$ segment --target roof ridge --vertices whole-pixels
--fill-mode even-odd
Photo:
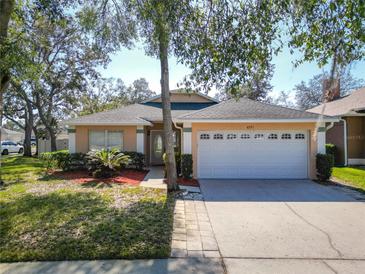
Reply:
[[[123,105],[113,109],[101,111],[102,112],[97,112],[84,115],[79,116],[77,117],[71,118],[65,121],[81,118],[90,117],[91,117],[95,115],[98,115],[104,113],[102,114],[106,113],[110,113],[118,110],[124,108],[136,105],[140,105],[140,103],[135,103],[131,104]]]
[[[205,110],[214,108],[222,105],[223,104],[224,104],[231,100],[232,99],[228,99],[230,100],[222,101],[214,105],[204,108],[203,108],[199,110],[193,111],[186,114],[181,115],[176,118],[184,118],[184,116],[187,116],[195,114]]]
[[[272,103],[265,102],[252,100],[252,99],[247,98],[245,99],[249,100],[259,103],[263,105],[268,105],[273,107],[282,108],[280,109],[284,109],[288,110],[287,109],[298,112],[303,113],[308,113],[312,114],[313,113],[306,111],[308,110],[301,110],[290,107],[280,106],[282,105],[276,105]]]

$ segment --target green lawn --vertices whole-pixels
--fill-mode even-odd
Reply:
[[[334,167],[333,170],[332,176],[338,179],[339,180],[344,182],[354,187],[359,188],[365,191],[365,170],[364,168],[356,167]]]
[[[63,180],[52,180],[44,176],[44,170],[40,162],[35,158],[9,157],[4,159],[2,169],[6,184],[0,192],[0,262],[44,260],[112,259],[123,258],[160,258],[169,256],[173,211],[173,198],[167,195],[166,191],[119,185],[100,184],[96,187],[83,185]]]

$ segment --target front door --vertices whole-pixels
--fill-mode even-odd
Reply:
[[[163,163],[164,146],[163,145],[163,131],[161,130],[152,130],[150,134],[150,160],[151,165],[162,165]]]

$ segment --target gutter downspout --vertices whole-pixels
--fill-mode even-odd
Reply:
[[[181,144],[183,140],[183,127],[181,127],[177,126],[177,123],[173,121],[174,126],[178,129],[180,130],[180,142]],[[182,151],[182,147],[180,143],[180,151],[181,149]]]
[[[180,155],[183,154],[182,152],[183,136],[183,127],[181,127],[177,126],[177,123],[173,121],[173,123],[175,127],[176,128],[180,130]],[[181,165],[180,168],[181,170]],[[176,162],[176,159],[175,160]]]
[[[344,159],[345,157],[344,162],[345,166],[348,166],[348,150],[347,133],[347,121],[345,119],[341,118],[340,117],[340,122],[341,120],[344,124]]]

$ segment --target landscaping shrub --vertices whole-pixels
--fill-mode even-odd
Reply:
[[[317,176],[319,181],[324,182],[325,182],[331,177],[332,173],[332,169],[334,165],[334,156],[331,154],[317,154],[316,158],[316,162]]]
[[[128,168],[133,168],[139,170],[143,170],[145,167],[145,155],[141,153],[128,151],[123,151],[122,153],[129,156],[130,157],[130,161],[128,165],[125,166]]]
[[[90,171],[95,178],[106,178],[111,177],[114,173],[116,169],[129,164],[130,160],[130,156],[124,154],[115,149],[110,150],[102,149],[103,150],[92,151],[88,152],[86,157],[88,170]]]
[[[86,154],[82,153],[71,153],[70,156],[70,160],[69,165],[67,169],[68,170],[81,170],[86,169],[86,158],[85,160]]]
[[[66,150],[59,150],[61,151],[49,152],[41,153],[40,158],[43,162],[47,171],[53,168],[59,168],[63,170],[67,170],[70,165],[70,153]]]
[[[177,176],[180,177],[181,177],[181,154],[179,152],[175,152],[175,156],[176,166]]]
[[[325,146],[326,150],[326,154],[330,154],[334,156],[335,158],[336,150],[336,145],[332,144],[326,144]]]
[[[62,169],[63,171],[83,169],[85,168],[85,154],[81,153],[69,153],[68,150],[61,150],[59,151],[42,153],[39,158],[41,159],[44,165],[48,172],[51,169]]]
[[[181,157],[181,167],[182,177],[188,179],[192,178],[193,167],[193,163],[192,156],[191,154],[182,154]]]
[[[53,156],[50,152],[46,152],[41,154],[40,154],[39,158],[42,162],[43,165],[47,171],[47,172],[52,169],[55,168],[56,168],[56,163]]]

